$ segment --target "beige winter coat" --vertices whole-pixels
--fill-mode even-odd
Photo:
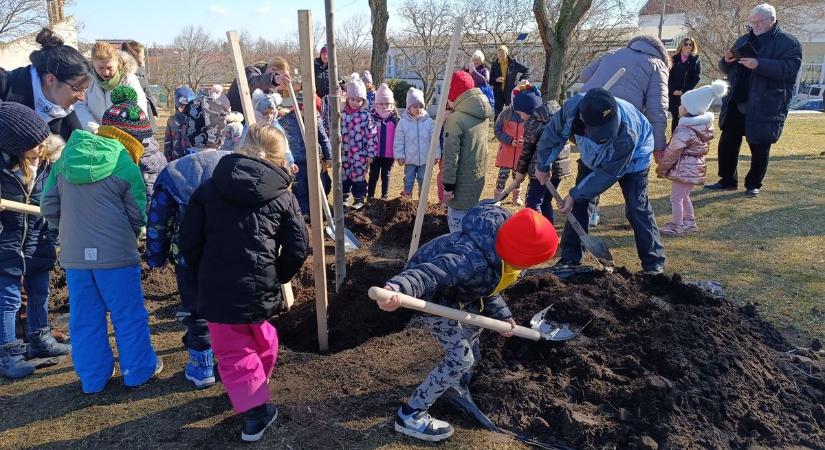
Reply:
[[[662,157],[656,171],[659,178],[664,177],[677,182],[695,185],[704,185],[707,165],[704,157],[709,151],[709,142],[714,138],[713,119],[713,113],[707,112],[703,115],[692,117],[682,117]]]

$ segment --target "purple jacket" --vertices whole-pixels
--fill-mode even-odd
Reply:
[[[668,97],[668,79],[671,60],[666,49],[659,39],[651,36],[637,36],[629,41],[626,47],[609,51],[599,59],[584,69],[579,78],[584,84],[582,92],[602,86],[621,68],[625,68],[626,72],[610,90],[613,95],[632,104],[643,113],[653,127],[654,150],[664,150],[667,144],[665,133],[667,121]]]

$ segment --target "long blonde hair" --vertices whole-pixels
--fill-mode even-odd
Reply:
[[[102,42],[100,41],[95,43],[94,47],[92,49],[91,56],[92,60],[96,60],[101,61],[112,59],[120,59],[116,48],[107,42]]]
[[[260,122],[249,127],[246,137],[238,153],[263,159],[277,166],[284,166],[285,162],[285,153],[287,146],[287,142],[286,137],[282,131],[267,123]]]

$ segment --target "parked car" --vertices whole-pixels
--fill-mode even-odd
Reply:
[[[793,96],[790,103],[791,107],[797,103],[807,100],[812,99],[822,98],[823,92],[825,89],[825,85],[816,84],[812,84],[801,88],[800,89],[797,95]]]
[[[803,100],[789,106],[789,112],[794,113],[808,113],[823,112],[823,101],[822,97],[817,99],[813,99]]]

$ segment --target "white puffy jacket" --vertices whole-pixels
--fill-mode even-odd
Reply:
[[[407,110],[402,115],[396,127],[394,141],[394,158],[398,160],[404,160],[405,164],[422,166],[426,165],[429,147],[433,132],[434,125],[434,121],[424,110],[422,116],[415,118],[411,117]],[[436,159],[441,159],[441,149],[439,145],[436,146]]]
[[[84,101],[76,103],[74,108],[81,124],[86,131],[94,132],[96,127],[100,125],[104,113],[112,104],[110,96],[110,92],[104,92],[102,88],[98,85],[96,77],[92,75],[92,81],[86,92]],[[124,52],[119,52],[124,66],[124,74],[120,84],[132,87],[136,92],[138,101],[138,105],[146,114],[148,109],[147,100],[146,96],[135,73],[137,69],[137,64],[133,57]],[[95,124],[90,127],[90,123]]]

